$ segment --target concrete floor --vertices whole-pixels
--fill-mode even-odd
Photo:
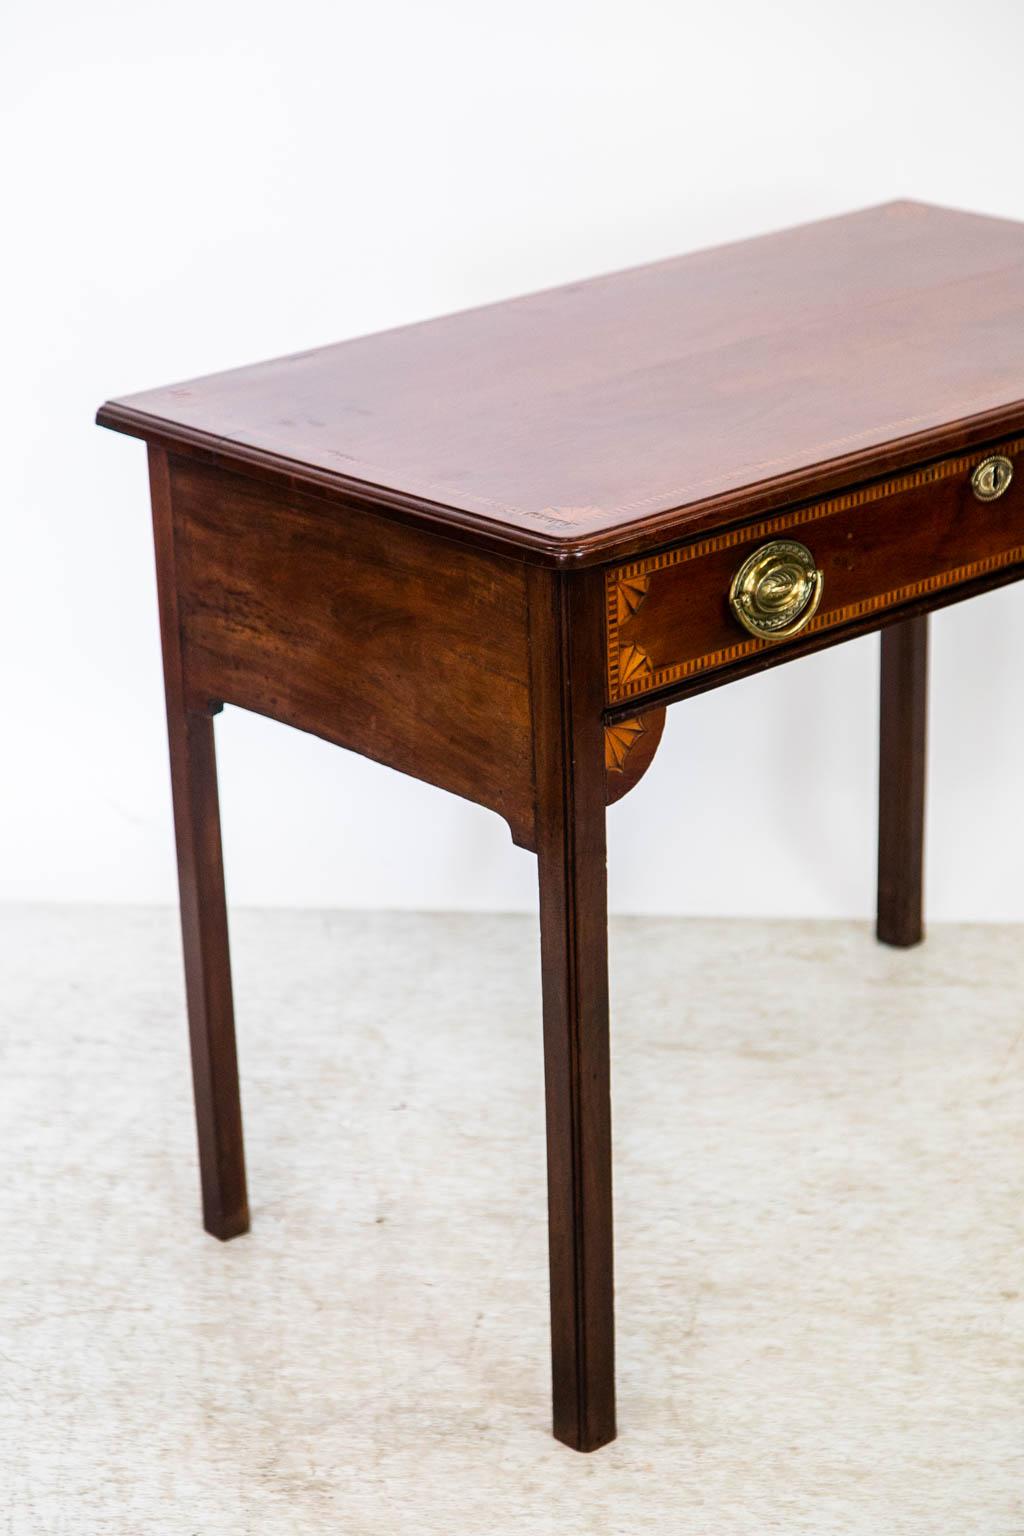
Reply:
[[[523,918],[240,912],[232,922],[254,1231],[226,1247],[200,1231],[176,917],[168,911],[41,909],[0,912],[0,1132],[5,1142],[0,1237],[0,1531],[10,1536],[105,1533],[487,1536],[721,1536],[778,1532],[1009,1536],[1024,1531],[1024,933],[1003,927],[937,929],[917,952],[885,952],[862,925],[624,920],[612,935],[621,1439],[588,1458],[549,1439],[541,1056],[535,927]]]

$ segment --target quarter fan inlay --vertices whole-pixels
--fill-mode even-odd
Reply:
[[[628,755],[639,737],[644,734],[646,728],[639,719],[628,719],[605,726],[605,765],[608,772],[623,773]]]
[[[622,623],[638,610],[648,591],[650,579],[645,573],[617,580],[615,587],[616,606],[618,623]]]

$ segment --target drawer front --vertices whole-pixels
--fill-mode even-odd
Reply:
[[[834,628],[1024,561],[1024,456],[1024,437],[1007,443],[936,463],[810,506],[769,516],[755,523],[648,556],[607,571],[607,697],[611,705],[635,698],[768,649],[783,649],[798,642],[794,636],[765,639],[748,633],[729,600],[735,577],[749,557],[772,540],[806,546],[821,584],[817,608],[799,632],[801,637]],[[1015,472],[1007,488],[993,500],[981,500],[971,485],[975,468],[997,454],[1012,461]],[[994,489],[990,478],[981,491]]]

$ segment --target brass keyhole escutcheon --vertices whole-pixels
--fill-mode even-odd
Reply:
[[[730,586],[729,601],[733,614],[744,629],[757,638],[771,640],[787,638],[799,633],[812,619],[819,605],[823,590],[824,578],[807,546],[795,541],[778,540],[765,544],[751,554],[738,569]]]
[[[1013,462],[1003,455],[993,455],[979,463],[974,470],[971,479],[971,487],[976,498],[984,502],[994,501],[1003,495],[1008,488],[1013,478]]]

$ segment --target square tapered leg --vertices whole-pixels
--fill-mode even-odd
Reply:
[[[213,723],[209,712],[188,708],[185,700],[169,486],[166,455],[155,449],[150,458],[151,484],[185,973],[201,1181],[204,1227],[222,1240],[247,1232],[249,1223],[218,798]]]
[[[614,1331],[604,741],[600,710],[600,629],[589,609],[597,585],[544,576],[536,580],[532,616],[537,654],[564,663],[540,679],[535,734],[547,1135],[550,1278],[554,1433],[577,1451],[595,1450],[615,1437]],[[559,682],[571,668],[578,686],[572,692]]]
[[[877,934],[881,942],[898,947],[910,947],[923,939],[923,873],[925,802],[928,648],[928,615],[923,615],[891,626],[881,631],[880,744]]]

